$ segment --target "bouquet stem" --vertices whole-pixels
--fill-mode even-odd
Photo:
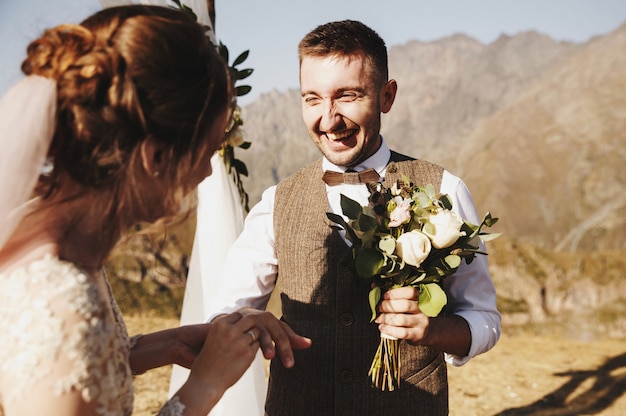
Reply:
[[[372,386],[382,391],[393,391],[400,387],[400,357],[399,340],[385,335],[381,334],[380,342],[368,374],[370,377]]]

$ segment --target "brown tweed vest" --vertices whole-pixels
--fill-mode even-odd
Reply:
[[[369,287],[358,282],[350,271],[350,250],[325,215],[329,211],[320,159],[279,184],[276,193],[274,212],[274,229],[279,268],[276,290],[280,296],[283,318],[297,333],[310,337],[314,343],[309,350],[295,351],[296,366],[285,370],[277,359],[272,362],[266,410],[268,416],[392,415],[444,415],[448,413],[447,374],[443,354],[426,347],[417,347],[401,343],[402,377],[400,389],[393,392],[380,392],[370,386],[367,373],[379,341],[379,333],[375,324],[369,322],[371,314],[367,299]],[[404,174],[418,184],[432,183],[439,190],[443,169],[427,162],[414,160],[393,152],[385,179],[387,184]]]

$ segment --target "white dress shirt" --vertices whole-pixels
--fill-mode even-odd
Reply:
[[[260,202],[251,209],[245,221],[244,230],[229,251],[218,288],[209,298],[209,321],[218,314],[233,312],[243,307],[264,309],[275,286],[278,268],[273,229],[273,210],[276,185],[265,190]],[[446,353],[445,358],[448,363],[458,366],[463,364],[473,357],[490,349],[496,344],[500,334],[500,315],[496,308],[496,292],[489,273],[486,256],[478,254],[470,265],[463,263],[454,275],[443,280],[442,286],[448,297],[448,309],[468,322],[472,336],[469,354],[463,358]],[[445,170],[442,179],[440,192],[450,196],[454,211],[470,222],[479,224],[482,219],[478,217],[471,195],[462,180]],[[368,203],[369,192],[364,184],[351,185],[342,184],[325,187],[333,213],[342,214],[339,201],[341,193],[364,205]],[[384,141],[379,151],[354,169],[358,171],[372,167],[383,177],[391,153]],[[344,171],[346,168],[335,166],[324,157],[322,164],[324,170]]]

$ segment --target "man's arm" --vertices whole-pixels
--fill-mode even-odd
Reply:
[[[230,249],[221,274],[218,287],[212,288],[207,304],[207,321],[212,321],[217,315],[233,312],[243,308],[252,308],[264,310],[274,288],[278,268],[274,245],[273,220],[273,208],[275,187],[271,187],[263,193],[261,201],[253,207],[247,216],[241,233]]]

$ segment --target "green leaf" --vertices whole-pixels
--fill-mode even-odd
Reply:
[[[420,292],[418,300],[420,310],[426,315],[430,317],[436,317],[447,303],[447,297],[445,293],[437,283],[430,283],[428,284],[422,284],[419,286]]]
[[[402,269],[404,263],[397,262],[394,258],[394,256],[389,256],[383,253],[385,259],[383,268],[381,269],[379,273],[381,277],[388,278],[392,278],[398,271]]]
[[[247,94],[251,91],[252,87],[248,85],[244,85],[240,86],[237,86],[235,89],[237,97],[238,96],[242,96]]]
[[[340,204],[344,215],[351,219],[357,219],[359,215],[363,210],[362,206],[357,202],[349,198],[342,194],[341,193],[340,200]]]
[[[447,266],[444,261],[445,268],[435,266],[434,269],[434,270],[440,278],[445,277],[448,275],[448,271],[446,270]]]
[[[424,273],[424,274],[416,283],[426,284],[437,283],[441,281],[441,277],[436,273],[434,272],[430,272],[432,273]],[[413,286],[418,287],[420,286],[417,286],[413,285]]]
[[[433,184],[429,183],[424,188],[424,190],[427,196],[432,199],[435,196],[436,192],[436,191]]]
[[[498,220],[498,218],[496,217],[492,217],[490,213],[488,211],[482,222],[485,226],[490,227],[494,225]]]
[[[446,194],[444,194],[439,198],[444,208],[448,210],[451,210],[453,205],[450,197]]]
[[[247,69],[241,70],[237,70],[236,77],[237,80],[242,80],[248,78],[254,71],[254,70],[249,68]]]
[[[238,65],[242,63],[248,58],[250,50],[247,50],[243,52],[235,59],[235,60],[232,65],[232,67],[236,67]]]
[[[407,268],[401,269],[398,273],[393,276],[393,280],[398,287],[403,287],[407,285],[407,280],[409,279],[411,271]]]
[[[459,267],[461,263],[461,257],[457,255],[449,255],[445,257],[445,262],[450,268],[455,269]]]
[[[373,245],[373,243],[376,231],[375,229],[371,229],[361,233],[360,237],[363,246],[371,248]]]
[[[226,45],[224,44],[220,41],[218,51],[219,49],[219,53],[222,57],[227,64],[229,60],[229,51]]]
[[[501,236],[503,234],[501,233],[491,233],[487,234],[479,234],[479,238],[483,241],[485,241],[485,242],[493,240]]]
[[[412,276],[405,281],[405,284],[406,286],[413,285],[422,281],[426,276],[426,274],[424,273],[420,273],[422,274],[419,274]]]
[[[380,270],[385,266],[385,257],[381,252],[374,248],[360,247],[355,249],[355,257],[354,262],[357,275],[363,278],[370,278],[380,273]]]
[[[328,212],[327,211],[326,215],[328,219],[344,228],[344,229],[348,229],[349,227],[348,225],[342,216],[334,213]]]
[[[361,246],[361,240],[356,234],[353,229],[349,226],[342,216],[334,213],[327,212],[326,215],[329,220],[335,223],[345,230],[347,239],[354,245],[358,247]]]
[[[417,198],[416,202],[418,203],[420,207],[425,208],[430,206],[431,205],[431,201],[428,197],[428,196],[421,192],[419,192],[415,197],[414,195],[414,199]]]
[[[248,176],[248,171],[247,167],[244,162],[238,159],[233,159],[232,164],[240,175]]]
[[[396,240],[390,235],[386,235],[382,237],[381,238],[378,245],[381,250],[391,256],[394,252],[396,247]]]
[[[466,238],[467,240],[471,240],[477,236],[479,236],[478,235],[480,231],[480,227],[477,226],[466,221],[464,221],[464,223],[461,227],[461,231],[464,231],[466,234]]]
[[[428,221],[424,223],[422,231],[426,234],[429,235],[436,235],[436,227],[429,221]]]
[[[378,286],[374,286],[370,291],[368,296],[369,300],[369,304],[371,309],[372,314],[370,322],[374,321],[377,315],[377,306],[382,296],[382,291],[380,287]]]
[[[366,231],[372,230],[376,229],[377,225],[378,225],[376,219],[370,216],[363,213],[361,213],[358,217],[358,225],[360,230],[365,232]]]

